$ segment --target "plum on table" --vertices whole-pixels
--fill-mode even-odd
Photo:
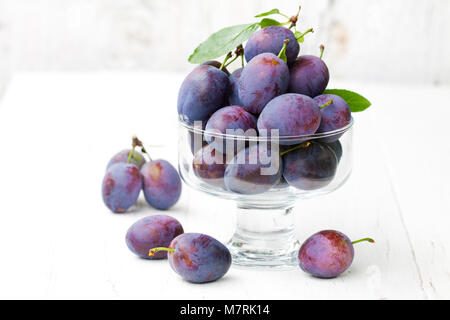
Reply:
[[[130,163],[134,164],[140,168],[142,167],[142,166],[146,161],[143,155],[143,154],[136,150],[132,151],[131,149],[127,149],[119,152],[111,158],[107,165],[107,168],[111,167],[113,164],[120,163],[127,163],[130,153],[131,151],[132,153]]]
[[[116,213],[123,213],[136,203],[140,192],[142,188],[142,177],[136,164],[119,162],[110,166],[106,172],[102,184],[102,197],[105,204],[110,210]]]
[[[324,230],[313,235],[306,240],[301,247],[298,255],[300,268],[304,271],[316,277],[323,278],[333,278],[341,274],[349,268],[354,258],[354,251],[353,244],[364,241],[374,242],[374,240],[367,238],[352,242],[346,235],[338,231],[332,230]]]
[[[154,215],[152,216],[144,217],[133,224],[128,230],[126,236],[126,244],[130,250],[141,258],[150,259],[167,259],[167,252],[162,251],[157,253],[152,256],[149,256],[149,250],[156,247],[167,247],[173,239],[184,232],[182,226],[176,219],[166,215]]]
[[[141,169],[144,196],[148,204],[155,208],[162,210],[165,210],[173,206],[178,200],[181,194],[181,188],[182,190],[181,181],[178,172],[167,160],[155,160],[146,163]]]
[[[168,258],[171,268],[184,279],[190,282],[197,283],[204,283],[214,281],[224,276],[230,268],[232,259],[229,251],[222,243],[208,235],[197,233],[184,233],[173,239],[168,248],[163,247],[150,250],[149,255],[155,254],[161,251],[168,251]]]

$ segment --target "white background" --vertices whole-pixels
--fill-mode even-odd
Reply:
[[[277,7],[288,15],[293,15],[300,3],[303,8],[299,23],[299,29],[304,31],[312,26],[316,31],[302,47],[302,53],[317,54],[319,45],[323,43],[326,47],[326,58],[334,77],[360,81],[435,84],[450,82],[450,46],[447,40],[450,33],[450,2],[446,0],[307,0],[301,1],[287,0],[65,0],[0,0],[0,79],[10,72],[21,70],[128,70],[189,71],[192,66],[185,62],[195,46],[213,32],[225,26],[252,22],[255,14]]]
[[[295,210],[298,239],[303,241],[314,232],[327,228],[339,229],[354,239],[372,235],[377,244],[358,244],[353,265],[343,276],[332,280],[314,279],[300,271],[278,272],[232,269],[223,280],[205,285],[193,285],[181,280],[164,261],[146,261],[133,256],[126,247],[124,238],[127,228],[140,217],[161,213],[148,207],[142,198],[132,212],[122,215],[111,214],[101,202],[100,187],[106,163],[114,153],[128,146],[131,134],[136,134],[150,146],[152,154],[177,164],[176,96],[185,72],[192,67],[185,60],[197,43],[210,33],[229,24],[247,22],[246,18],[277,6],[287,12],[295,11],[296,1],[226,1],[161,1],[48,1],[2,0],[0,4],[0,75],[6,89],[0,104],[0,249],[0,298],[249,298],[286,299],[337,298],[390,299],[402,298],[423,299],[450,299],[450,241],[448,236],[450,207],[448,127],[450,93],[449,82],[450,56],[447,42],[449,3],[445,1],[303,1],[305,24],[316,29],[302,52],[312,52],[323,41],[327,47],[326,59],[332,74],[331,86],[351,89],[366,95],[374,104],[368,111],[355,115],[355,164],[352,177],[340,190],[320,198],[299,202]],[[231,236],[235,217],[233,203],[206,196],[184,186],[180,203],[166,213],[180,219],[186,231],[207,233],[224,242]]]

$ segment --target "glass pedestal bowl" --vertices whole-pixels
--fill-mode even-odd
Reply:
[[[298,266],[298,256],[299,244],[294,231],[294,219],[292,210],[297,200],[319,196],[334,191],[346,182],[352,170],[352,140],[353,118],[349,125],[341,129],[323,134],[316,134],[307,136],[279,137],[275,134],[269,136],[246,136],[227,134],[216,134],[206,133],[199,124],[191,125],[179,120],[179,172],[184,182],[191,187],[210,195],[235,201],[237,206],[237,223],[234,235],[227,245],[232,255],[233,264],[241,266],[286,269]],[[241,168],[247,165],[241,161],[251,161],[244,157],[234,158],[235,152],[228,152],[222,157],[215,157],[215,159],[226,158],[222,161],[211,161],[211,155],[222,154],[213,148],[214,144],[207,144],[204,137],[220,146],[226,141],[225,150],[244,150],[236,154],[243,154],[256,145],[258,150],[263,148],[258,146],[269,146],[274,159],[280,159],[279,167],[281,173],[269,187],[259,188],[255,191],[252,184],[247,181],[236,181],[242,184],[238,190],[226,183],[223,176],[225,168],[240,163]],[[283,170],[296,170],[301,173],[299,180],[284,179]],[[330,161],[336,164],[331,176],[329,171]],[[297,163],[296,157],[304,158]],[[285,158],[289,155],[290,159]]]

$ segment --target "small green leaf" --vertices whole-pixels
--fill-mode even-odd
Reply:
[[[303,43],[304,41],[303,33],[298,31],[295,31],[295,37],[299,43]]]
[[[212,35],[198,46],[191,55],[188,60],[192,63],[197,64],[219,57],[231,51],[244,42],[249,39],[252,34],[259,29],[260,25],[259,23],[236,25],[222,29]]]
[[[261,28],[264,28],[270,26],[278,26],[282,25],[281,23],[276,20],[268,18],[265,18],[261,20],[260,24]]]
[[[365,97],[364,97],[357,93],[348,90],[340,89],[329,89],[325,90],[324,94],[333,94],[339,96],[345,100],[349,106],[351,111],[354,112],[359,112],[363,111],[372,105],[371,104]]]
[[[269,11],[264,13],[259,14],[255,16],[256,18],[270,15],[275,14],[280,14],[280,11],[277,9],[273,9]]]

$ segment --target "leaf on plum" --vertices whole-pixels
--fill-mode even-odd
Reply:
[[[303,43],[304,41],[304,36],[302,36],[303,34],[302,32],[296,31],[295,32],[295,37],[299,43]]]
[[[371,102],[361,95],[355,92],[347,90],[341,89],[328,89],[324,91],[324,94],[333,94],[339,96],[345,100],[349,106],[352,113],[353,112],[360,112],[365,110],[369,107],[371,106]]]
[[[269,11],[264,13],[259,14],[255,16],[256,18],[261,17],[262,17],[274,14],[280,14],[280,11],[277,9],[273,9]]]
[[[261,20],[260,24],[261,28],[264,28],[270,26],[279,26],[283,24],[281,23],[276,20],[268,18],[265,18]]]
[[[260,25],[259,23],[255,23],[251,24],[245,24],[228,27],[220,30],[213,34],[196,48],[187,61],[196,64],[202,63],[206,61],[211,60],[224,55],[231,51],[244,42],[249,39],[251,35],[259,29]]]

